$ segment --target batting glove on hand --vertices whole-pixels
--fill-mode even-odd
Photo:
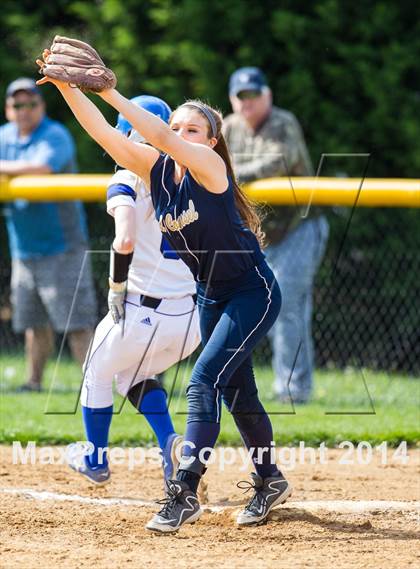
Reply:
[[[109,282],[108,305],[109,309],[114,322],[117,324],[125,318],[125,309],[124,305],[126,294],[127,285],[127,281],[119,283],[115,283],[110,277]]]

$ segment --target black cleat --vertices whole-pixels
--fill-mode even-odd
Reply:
[[[184,482],[170,479],[167,483],[167,497],[157,503],[165,504],[160,512],[151,519],[145,527],[150,530],[163,533],[176,532],[184,524],[189,523],[193,523],[201,517],[202,513],[196,494],[190,490],[189,486]]]
[[[271,509],[285,502],[292,492],[292,487],[282,475],[270,477],[264,479],[255,473],[251,473],[253,484],[247,481],[243,482],[249,486],[241,486],[241,481],[237,486],[242,489],[247,488],[247,491],[252,488],[254,489],[254,494],[245,508],[237,517],[237,524],[242,525],[261,524],[267,517]]]

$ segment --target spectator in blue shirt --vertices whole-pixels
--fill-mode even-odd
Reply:
[[[6,205],[6,219],[12,263],[11,295],[13,311],[13,327],[16,332],[24,332],[28,371],[27,382],[20,388],[25,391],[40,391],[43,372],[48,357],[53,347],[54,331],[67,334],[72,355],[82,364],[87,350],[96,317],[96,301],[89,259],[84,262],[88,236],[83,206],[78,202],[30,202],[26,200],[17,200]],[[21,78],[12,82],[7,88],[5,114],[9,122],[0,127],[0,173],[11,176],[24,174],[41,175],[59,173],[72,173],[76,171],[75,149],[73,140],[68,130],[62,125],[46,116],[45,103],[33,79]]]

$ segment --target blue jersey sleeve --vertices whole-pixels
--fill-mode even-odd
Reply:
[[[107,201],[117,196],[126,196],[132,198],[135,202],[137,195],[135,190],[127,184],[121,183],[116,183],[110,185],[107,190]]]
[[[47,130],[40,141],[33,147],[31,155],[31,162],[35,163],[48,165],[51,169],[53,173],[68,172],[75,172],[75,146],[72,138],[69,132],[65,128],[57,124]]]

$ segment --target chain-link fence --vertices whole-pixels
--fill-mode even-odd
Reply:
[[[326,211],[330,226],[330,236],[326,254],[316,278],[314,292],[313,335],[317,367],[364,367],[390,371],[397,370],[420,376],[420,247],[417,226],[419,210],[397,209],[359,209],[352,211],[347,208],[336,210],[329,207]],[[88,212],[92,249],[103,253],[93,255],[94,276],[99,302],[99,318],[107,311],[106,301],[108,266],[108,250],[113,229],[111,219],[104,213],[104,207],[97,204],[88,204]],[[10,288],[10,262],[7,256],[7,237],[3,223],[1,228],[2,254],[0,311],[1,325],[0,340],[2,354],[23,353],[23,337],[13,333],[11,325]],[[254,354],[258,364],[271,365],[271,346],[266,338]]]

